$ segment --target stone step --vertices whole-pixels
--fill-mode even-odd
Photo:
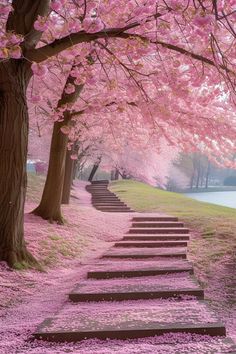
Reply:
[[[99,202],[92,202],[92,204],[98,206],[96,205],[101,206],[105,205],[108,206],[106,205],[111,206],[125,206],[127,205],[122,202],[116,201],[108,202],[110,201],[105,202],[101,202],[101,201]]]
[[[150,300],[140,301],[108,302],[80,303],[79,304],[71,303],[66,304],[55,316],[44,321],[34,334],[35,339],[42,339],[57,342],[71,341],[72,342],[93,338],[102,339],[122,339],[148,337],[170,333],[193,333],[214,336],[226,336],[226,331],[224,325],[219,322],[212,310],[210,310],[206,302],[197,300],[187,301]]]
[[[178,257],[184,259],[186,259],[186,248],[183,247],[169,248],[154,249],[148,248],[133,248],[123,249],[115,248],[113,247],[102,256],[102,258],[138,258],[142,259],[149,258],[155,258],[168,257],[166,258],[173,257]]]
[[[124,212],[126,213],[131,212],[135,212],[131,209],[127,208],[117,209],[119,208],[108,208],[102,207],[104,208],[99,207],[101,208],[97,208],[97,210],[107,212],[118,212],[116,213]]]
[[[95,197],[91,198],[91,200],[92,202],[97,201],[104,201],[102,200],[109,201],[121,201],[115,198],[112,198],[98,197],[93,198]]]
[[[186,333],[172,333],[159,336],[146,338],[123,340],[98,340],[84,341],[72,344],[73,350],[68,349],[68,353],[87,354],[122,354],[126,353],[133,354],[205,354],[236,354],[236,344],[228,338],[220,337],[212,337]],[[62,348],[62,351],[54,351],[53,354],[65,353]],[[48,354],[51,353],[47,351],[39,354]],[[38,353],[33,350],[32,354]],[[19,353],[24,354],[21,351]],[[29,354],[31,354],[30,350]]]
[[[87,188],[87,192],[88,190],[91,194],[100,193],[106,193],[104,194],[108,193],[111,193],[108,189],[104,188],[105,189],[99,188]]]
[[[111,196],[116,197],[115,194],[112,193],[108,191],[95,191],[92,193],[90,193],[94,196],[109,196],[107,197]]]
[[[92,205],[96,208],[105,208],[103,207],[107,208],[105,207],[114,208],[127,208],[127,206],[123,204],[124,205],[109,204],[94,204]]]
[[[108,185],[106,184],[99,184],[95,185],[90,185],[86,187],[87,190],[91,190],[102,189],[106,190],[108,189]]]
[[[116,206],[118,207],[114,206],[97,206],[97,209],[106,210],[112,210],[116,211],[123,210],[131,210],[129,207],[125,206]]]
[[[102,187],[97,187],[89,186],[91,187],[86,187],[86,190],[90,192],[91,193],[98,192],[102,192],[107,193],[107,192],[111,193],[106,186]]]
[[[170,247],[187,247],[187,241],[119,241],[121,242],[116,242],[114,245],[114,247],[120,248],[138,247],[136,248],[143,247],[153,248]]]
[[[131,229],[127,232],[130,234],[187,234],[189,233],[189,229],[185,228],[166,228],[162,227],[164,228],[129,228]]]
[[[109,200],[107,201],[113,200],[118,201],[116,200],[120,201],[120,199],[118,197],[114,196],[103,197],[99,196],[98,197],[96,196],[92,196],[92,198],[90,199],[95,200]]]
[[[161,260],[156,260],[152,261],[148,260],[144,261],[135,260],[129,261],[128,260],[116,261],[111,262],[102,258],[100,261],[105,263],[98,263],[92,266],[88,272],[87,275],[88,278],[99,279],[109,279],[123,277],[128,278],[137,277],[154,276],[164,274],[169,274],[185,272],[193,273],[193,267],[191,263],[186,260],[181,259]]]
[[[92,199],[92,203],[103,203],[112,202],[110,203],[115,202],[120,202],[120,200],[117,200],[113,199],[115,200],[110,199],[112,200],[106,199],[102,199],[98,198],[100,199]]]
[[[97,181],[93,181],[92,180],[91,185],[103,184],[107,184],[108,185],[109,184],[109,180],[99,180]]]
[[[190,239],[189,234],[167,234],[163,235],[159,234],[152,235],[150,234],[146,235],[142,235],[134,234],[135,235],[130,235],[124,236],[122,240],[125,241],[165,241],[163,240],[176,241],[184,240],[188,241]]]
[[[143,216],[139,217],[134,217],[132,218],[132,222],[146,222],[144,221],[151,222],[162,222],[167,221],[177,222],[178,220],[178,218],[177,217],[163,216]]]
[[[92,196],[93,200],[95,198],[109,198],[107,199],[112,198],[116,198],[116,196],[108,194],[93,193]]]
[[[107,199],[109,200],[105,199],[92,199],[92,203],[96,203],[94,204],[99,203],[114,203],[112,202],[117,203],[117,202],[120,203],[122,202],[119,200],[111,200]]]
[[[184,227],[184,224],[181,222],[133,222],[132,225],[132,227],[145,228],[154,228],[165,227],[163,228],[178,227],[176,228]]]
[[[70,300],[76,302],[99,301],[112,301],[135,300],[146,299],[169,298],[183,299],[184,296],[194,297],[200,299],[204,299],[204,291],[200,287],[196,280],[188,273],[180,273],[173,275],[174,274],[129,279],[129,278],[102,280],[87,280],[78,284],[77,286],[69,295]]]

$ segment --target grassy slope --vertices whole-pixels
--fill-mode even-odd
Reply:
[[[43,175],[37,175],[33,173],[28,173],[27,179],[28,177],[27,190],[27,200],[31,202],[34,202],[39,203],[42,193],[44,184],[45,182],[45,176]]]
[[[189,253],[190,259],[194,261],[195,267],[198,277],[204,283],[206,287],[211,286],[215,288],[214,284],[218,283],[227,292],[221,296],[231,298],[233,296],[232,292],[235,285],[235,276],[233,271],[236,263],[235,253],[236,247],[236,210],[226,207],[214,205],[197,201],[186,197],[180,194],[165,191],[157,189],[143,183],[132,181],[117,181],[112,183],[110,189],[118,195],[124,201],[136,211],[145,212],[160,212],[179,217],[186,225],[192,229],[194,236],[189,244]]]
[[[208,249],[209,254],[212,260],[223,254],[233,254],[233,248],[236,247],[236,210],[231,208],[200,202],[186,197],[180,194],[165,191],[157,189],[143,183],[131,181],[119,181],[113,183],[111,187],[112,191],[118,195],[132,207],[137,211],[146,212],[163,212],[175,216],[177,216],[187,224],[191,228],[201,233],[202,238],[201,242],[205,244],[205,245],[214,243],[214,252]]]

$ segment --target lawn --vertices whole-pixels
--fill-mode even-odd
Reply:
[[[191,231],[192,236],[188,249],[188,257],[194,264],[195,274],[205,289],[206,297],[217,310],[223,320],[227,322],[229,326],[233,326],[236,302],[236,232],[236,209],[201,202],[188,198],[183,195],[176,193],[164,191],[150,186],[146,184],[129,180],[124,181],[116,181],[111,184],[110,190],[117,194],[120,198],[136,211],[145,212],[162,212],[170,215],[179,217]]]
[[[39,175],[32,173],[28,173],[27,180],[28,178],[27,189],[27,201],[39,203],[42,193],[45,181],[45,176],[43,175]]]

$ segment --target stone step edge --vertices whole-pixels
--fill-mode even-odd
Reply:
[[[133,328],[129,330],[120,330],[118,327],[116,331],[112,330],[92,331],[82,331],[78,332],[74,331],[64,331],[58,332],[54,331],[50,332],[43,332],[43,328],[51,324],[54,318],[47,318],[42,324],[34,334],[34,338],[57,342],[74,342],[86,339],[98,338],[99,339],[126,339],[150,337],[157,335],[161,335],[167,333],[193,333],[214,336],[226,336],[226,330],[222,323],[218,322],[211,324],[204,323],[202,324],[193,324],[183,325],[181,324],[173,326],[169,325],[163,326],[155,326],[156,328],[147,329],[145,328]]]
[[[155,241],[157,242],[149,241],[124,241],[116,242],[113,247],[118,248],[127,248],[131,247],[138,248],[143,247],[152,248],[171,247],[187,247],[188,243],[188,241],[184,240],[179,240],[181,241],[176,240],[178,241]]]
[[[194,296],[195,298],[203,300],[204,298],[204,290],[200,288],[189,288],[168,290],[146,291],[140,291],[120,292],[122,291],[117,292],[97,293],[86,293],[81,292],[81,293],[74,291],[68,294],[71,301],[76,302],[102,301],[116,301],[133,300],[162,299],[173,298],[181,300],[183,296]]]
[[[108,271],[102,270],[94,270],[88,271],[87,276],[88,279],[103,279],[124,278],[139,277],[148,276],[152,276],[170,274],[186,272],[189,272],[190,274],[194,274],[194,270],[192,265],[188,265],[190,266],[175,268],[169,267],[157,269],[139,269],[137,270],[133,269]]]

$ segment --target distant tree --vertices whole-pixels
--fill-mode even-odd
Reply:
[[[224,184],[226,186],[236,186],[236,176],[230,176],[226,178],[225,177]]]

